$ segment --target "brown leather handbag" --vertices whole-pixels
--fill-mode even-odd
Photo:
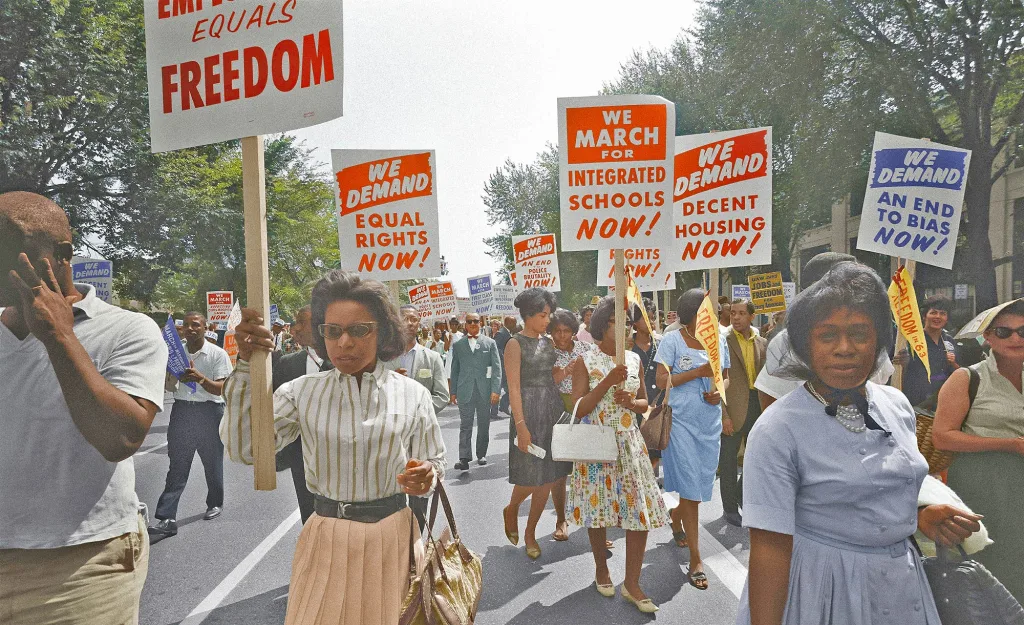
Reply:
[[[640,430],[647,448],[660,451],[666,449],[669,443],[672,423],[672,410],[669,400],[669,392],[672,387],[672,377],[671,370],[667,367],[669,373],[667,386],[662,403],[651,411],[650,416],[642,423]]]

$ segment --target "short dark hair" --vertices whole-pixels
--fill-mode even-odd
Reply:
[[[324,339],[316,329],[325,322],[326,311],[330,304],[336,301],[352,301],[365,306],[377,323],[377,358],[381,361],[392,360],[405,352],[405,337],[397,310],[391,301],[389,290],[379,282],[362,279],[359,274],[338,269],[331,271],[318,281],[313,289],[311,299],[311,316],[314,329],[313,337],[316,349],[325,355],[327,351]]]
[[[676,305],[676,311],[679,323],[683,325],[686,325],[692,322],[707,293],[702,288],[692,288],[683,293],[678,299]]]
[[[574,335],[578,332],[580,321],[572,311],[562,308],[558,308],[552,313],[550,317],[548,333],[550,334],[556,326],[563,326],[569,328]]]
[[[184,314],[182,318],[183,320],[188,317],[194,316],[198,317],[203,320],[203,325],[205,326],[208,320],[206,318],[205,314],[201,312],[197,311],[189,311]]]
[[[854,256],[848,254],[835,252],[824,252],[816,255],[809,260],[804,266],[800,275],[800,284],[801,290],[809,288],[810,285],[819,280],[830,270],[839,263],[846,262],[858,262]]]
[[[557,308],[557,301],[553,293],[537,286],[525,290],[518,294],[513,302],[515,306],[519,311],[520,315],[524,320],[543,311],[546,305],[551,313]]]
[[[731,303],[730,299],[728,296],[722,295],[723,296],[719,296],[717,301],[721,305],[730,305]]]
[[[948,296],[941,294],[935,294],[924,299],[920,307],[920,312],[926,315],[929,310],[933,309],[943,311],[947,313],[952,309],[952,301]]]
[[[598,341],[603,340],[608,323],[614,319],[615,309],[615,299],[614,295],[609,295],[602,298],[596,306],[591,317],[591,322],[587,328],[593,338]]]
[[[754,305],[751,300],[741,298],[737,298],[731,302],[731,306],[745,306],[749,314],[754,315],[756,311],[756,307]]]
[[[579,314],[581,321],[585,316],[587,312],[593,313],[595,309],[595,305],[590,305],[588,304],[580,309]]]
[[[824,276],[799,294],[787,310],[786,325],[789,340],[793,351],[800,361],[786,363],[786,370],[794,377],[807,380],[814,376],[810,356],[811,333],[815,326],[838,309],[846,308],[864,314],[870,318],[875,329],[877,337],[875,361],[880,354],[889,350],[893,342],[893,326],[887,292],[879,276],[869,267],[858,262],[840,262],[832,267]]]
[[[399,309],[400,314],[404,314],[406,310],[410,310],[414,312],[419,313],[418,307],[412,304],[403,304]]]

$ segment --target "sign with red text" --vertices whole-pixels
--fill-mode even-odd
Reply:
[[[253,136],[287,131],[323,123],[342,115],[343,56],[342,51],[342,3],[336,0],[280,0],[276,2],[217,0],[144,0],[151,141],[153,153]]]
[[[436,164],[434,151],[350,150],[332,150],[341,262],[342,267],[380,281],[435,277],[442,274],[439,249],[438,207],[435,180]]]
[[[672,244],[674,236],[671,222],[672,192],[672,160],[674,155],[675,113],[673,103],[658,96],[624,95],[558,99],[561,245],[563,251],[605,250],[629,247],[662,248]]]
[[[952,268],[963,204],[971,151],[921,140],[876,132],[869,176],[857,240],[858,249],[916,261],[948,269]]]
[[[556,238],[554,234],[538,234],[540,235],[516,236],[512,237],[513,254],[516,268],[515,279],[517,286],[521,281],[521,289],[539,287],[557,293],[560,289],[558,258],[557,253]]]
[[[674,172],[674,223],[676,240],[671,247],[681,268],[689,270],[770,264],[772,247],[772,129],[768,127],[676,137]]]
[[[207,292],[207,313],[206,317],[208,323],[217,323],[221,329],[226,329],[231,315],[234,302],[232,291],[214,291],[212,292]]]
[[[408,288],[409,303],[416,306],[421,315],[421,320],[425,323],[441,320],[446,321],[458,314],[458,306],[454,289],[450,281],[414,285]]]
[[[626,248],[623,252],[626,266],[630,267],[631,276],[640,290],[644,292],[653,291],[674,290],[676,286],[676,276],[672,268],[664,260],[661,250],[657,249],[633,248]],[[614,287],[614,250],[598,252],[598,265],[597,286]]]

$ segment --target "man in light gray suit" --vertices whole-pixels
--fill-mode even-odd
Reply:
[[[449,391],[443,363],[439,354],[420,345],[416,340],[420,327],[421,317],[417,308],[412,305],[405,305],[400,308],[400,315],[406,326],[406,353],[386,363],[386,367],[419,382],[430,392],[435,413],[439,413],[449,402]]]
[[[467,313],[465,321],[466,335],[452,345],[451,400],[459,406],[461,420],[459,449],[460,461],[454,465],[455,470],[466,471],[472,458],[472,435],[474,416],[477,424],[476,455],[479,465],[487,465],[486,454],[489,442],[490,407],[500,400],[502,368],[497,346],[494,340],[481,334],[481,323],[479,313]]]

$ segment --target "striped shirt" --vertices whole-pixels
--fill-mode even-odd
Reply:
[[[274,394],[274,417],[277,451],[301,436],[306,481],[310,492],[338,501],[362,503],[402,493],[397,479],[410,459],[432,462],[435,470],[435,481],[443,478],[446,465],[444,444],[428,391],[416,381],[386,369],[379,360],[374,370],[363,374],[361,387],[354,377],[334,370],[303,376],[280,386]],[[224,385],[226,407],[220,430],[226,453],[232,461],[252,464],[250,422],[249,363],[240,360]]]

